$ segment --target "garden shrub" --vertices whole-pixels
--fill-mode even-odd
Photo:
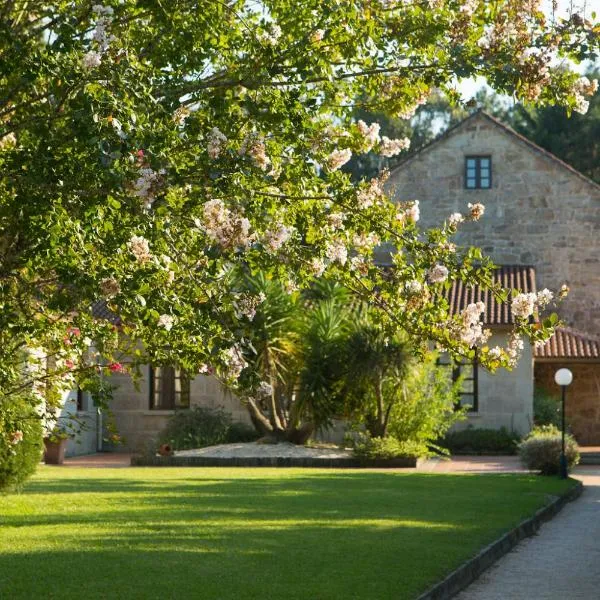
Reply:
[[[198,406],[191,409],[178,411],[171,417],[156,441],[157,445],[168,444],[175,450],[184,450],[204,447],[226,443],[254,441],[259,436],[253,428],[245,424],[232,422],[231,415],[221,408],[211,408]]]
[[[533,400],[534,416],[534,422],[536,426],[551,425],[560,426],[561,418],[560,410],[561,406],[560,400],[557,396],[553,395],[542,389],[536,387]]]
[[[252,442],[258,439],[260,435],[253,426],[247,424],[242,422],[232,422],[227,432],[226,441],[228,443]]]
[[[41,418],[27,400],[22,397],[3,401],[3,406],[0,412],[0,491],[7,491],[19,487],[27,478],[33,474],[41,458],[43,447],[43,434]]]
[[[354,441],[354,454],[358,457],[368,459],[390,459],[402,457],[410,457],[421,456],[423,453],[423,449],[419,443],[407,441],[400,441],[393,437],[372,437],[368,435],[361,435]]]
[[[559,464],[561,452],[561,433],[555,426],[549,425],[534,428],[530,433],[519,445],[519,455],[522,463],[527,469],[538,471],[545,475],[551,475],[559,473]],[[573,436],[567,434],[565,440],[565,453],[569,470],[578,463],[580,457],[577,444]]]
[[[499,429],[469,428],[458,431],[448,432],[445,436],[439,443],[439,445],[449,450],[451,454],[472,454],[476,455],[489,454],[506,454],[511,455],[516,454],[518,445],[521,438],[516,432],[511,432],[503,427]]]

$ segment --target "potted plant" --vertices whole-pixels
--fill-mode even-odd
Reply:
[[[64,427],[56,426],[52,430],[44,439],[44,462],[47,464],[51,464],[58,465],[63,464],[67,441],[72,435]]]

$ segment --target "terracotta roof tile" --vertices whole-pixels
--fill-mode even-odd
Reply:
[[[593,360],[600,361],[600,340],[570,328],[566,327],[559,327],[556,331],[553,337],[541,347],[534,348],[534,357],[537,359],[559,359],[582,360]]]
[[[482,291],[479,286],[467,287],[462,281],[454,281],[447,294],[447,298],[450,306],[450,313],[454,315],[458,314],[466,308],[468,304],[480,301],[484,302],[486,307],[484,317],[484,323],[489,326],[497,326],[512,325],[514,321],[510,308],[510,302],[504,303],[498,302],[490,291]],[[494,274],[494,282],[499,284],[504,288],[515,289],[525,293],[536,292],[535,269],[531,266],[512,265],[499,267]]]

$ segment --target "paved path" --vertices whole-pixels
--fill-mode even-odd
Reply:
[[[543,525],[538,534],[525,540],[488,570],[466,590],[456,596],[456,600],[600,600],[600,467],[584,466],[576,468],[575,477],[583,481],[585,488],[581,497],[568,505],[551,521]]]
[[[113,468],[130,467],[131,455],[124,453],[107,453],[100,453],[66,458],[62,467],[81,467],[86,468],[90,467],[95,468]]]

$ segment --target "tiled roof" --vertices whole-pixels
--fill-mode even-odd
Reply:
[[[480,301],[485,303],[484,323],[489,326],[513,325],[514,321],[510,308],[510,302],[498,302],[490,291],[483,291],[477,286],[467,287],[462,281],[454,281],[451,288],[447,293],[447,297],[450,307],[450,313],[454,315],[458,314],[464,310],[468,304]],[[494,282],[500,284],[503,288],[516,289],[524,293],[536,292],[535,269],[531,266],[513,265],[515,266],[501,266],[494,272]]]
[[[120,317],[115,313],[109,309],[105,301],[96,301],[92,306],[92,314],[95,318],[100,319],[108,320],[115,325],[120,325],[121,321]]]
[[[542,346],[534,348],[534,357],[537,359],[558,359],[581,360],[591,360],[600,361],[600,340],[597,339],[567,327],[559,327],[556,331],[552,338]]]

